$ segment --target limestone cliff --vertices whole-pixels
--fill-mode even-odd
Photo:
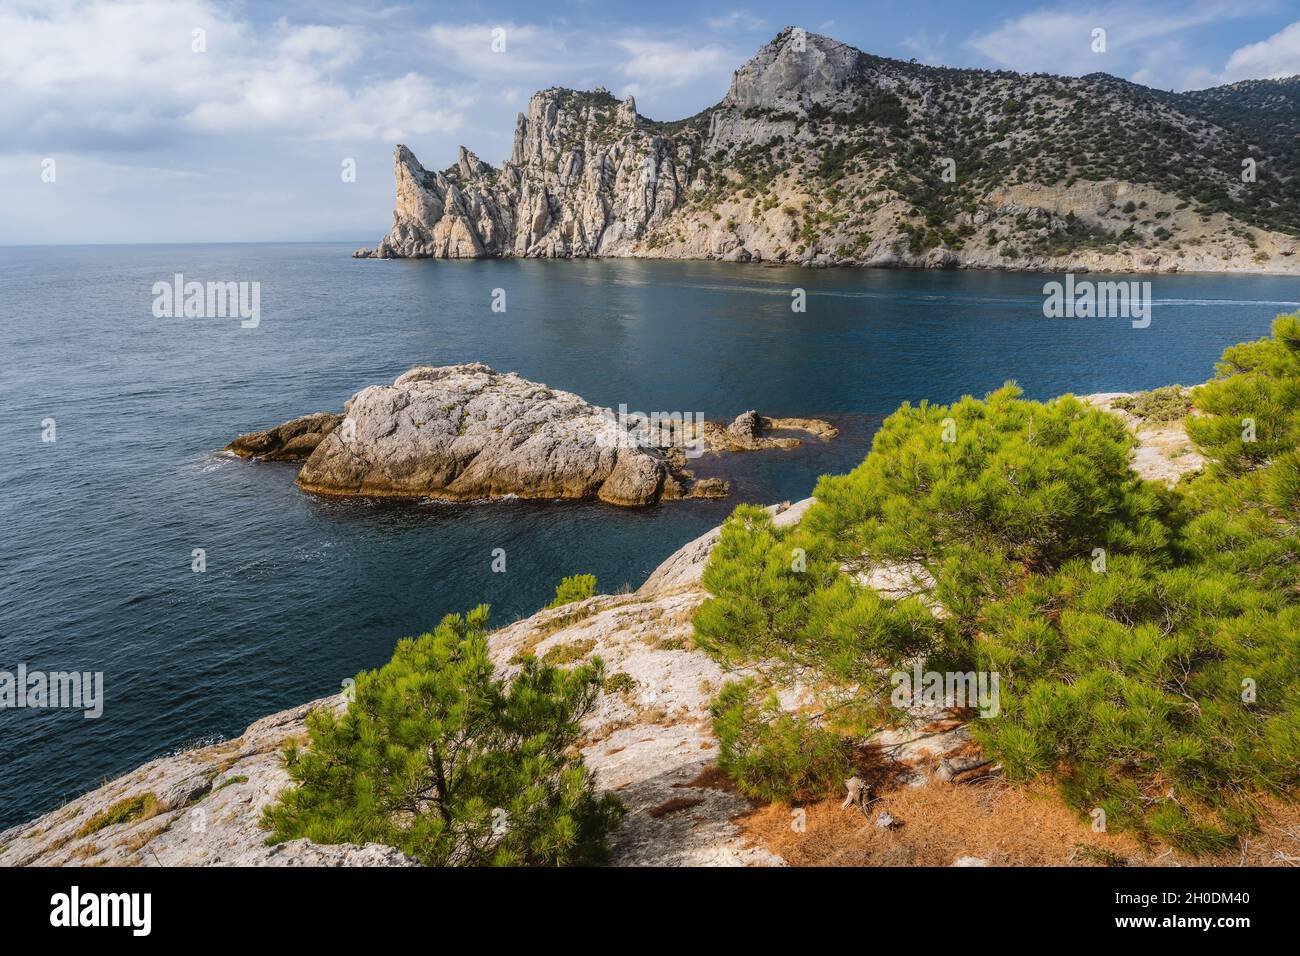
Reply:
[[[373,254],[379,257],[473,258],[487,256],[561,257],[627,254],[650,228],[665,221],[679,204],[698,154],[700,136],[688,129],[673,137],[638,115],[632,97],[621,103],[607,92],[583,93],[555,88],[536,94],[517,122],[511,159],[498,171],[462,147],[457,164],[442,172],[427,172],[404,145],[396,149],[397,200],[393,229]]]
[[[358,250],[359,257],[634,256],[853,265],[1137,271],[1295,271],[1300,219],[1300,117],[1273,109],[1266,124],[1251,118],[1300,91],[1300,80],[1263,81],[1189,94],[1167,94],[1098,73],[1077,78],[940,68],[875,57],[827,37],[787,28],[740,68],[719,104],[683,121],[655,123],[606,91],[544,90],[518,116],[511,156],[498,170],[462,147],[457,163],[441,172],[426,170],[406,146],[396,147],[397,200],[392,230],[374,250]]]

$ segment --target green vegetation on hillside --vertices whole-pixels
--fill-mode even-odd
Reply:
[[[554,598],[546,607],[555,608],[592,597],[595,593],[597,585],[597,579],[595,575],[589,574],[568,575],[557,585]]]
[[[1081,814],[1101,807],[1111,828],[1128,828],[1197,853],[1221,849],[1255,825],[1261,794],[1292,794],[1300,781],[1300,385],[1300,316],[1278,318],[1273,338],[1228,349],[1216,380],[1195,390],[1189,433],[1208,458],[1209,468],[1173,490],[1141,479],[1128,466],[1134,441],[1119,419],[1068,396],[1044,403],[1024,400],[1014,386],[947,406],[904,406],[884,423],[865,462],[848,475],[821,479],[815,504],[798,527],[778,530],[763,509],[742,506],[727,522],[703,576],[710,597],[694,618],[698,644],[729,663],[763,661],[771,681],[817,682],[824,704],[818,716],[780,713],[755,683],[728,686],[715,706],[715,724],[741,788],[757,796],[793,796],[817,782],[826,792],[843,786],[815,755],[837,755],[828,731],[856,740],[881,722],[902,722],[906,714],[890,708],[886,688],[894,671],[995,672],[1000,676],[1000,713],[972,724],[977,739],[1013,780],[1052,779]],[[861,583],[883,573],[888,587],[878,591]]]
[[[1192,405],[1191,398],[1181,386],[1171,385],[1118,398],[1113,403],[1114,408],[1125,411],[1144,421],[1155,423],[1164,423],[1182,420],[1190,412]]]
[[[742,117],[774,127],[776,133],[753,143],[737,142],[708,156],[701,174],[708,188],[692,193],[692,205],[708,211],[727,198],[754,199],[755,215],[776,203],[768,194],[777,180],[788,178],[819,200],[817,212],[829,208],[851,223],[853,213],[875,211],[870,198],[887,189],[911,206],[897,227],[909,235],[909,251],[916,256],[941,245],[960,250],[977,211],[995,190],[1025,184],[1060,186],[1113,181],[1143,184],[1184,200],[1178,210],[1191,208],[1203,218],[1222,211],[1251,226],[1300,235],[1300,154],[1295,150],[1297,81],[1255,81],[1189,94],[1167,94],[1102,74],[1073,77],[938,68],[865,55],[866,68],[875,73],[850,89],[858,95],[830,105],[817,99],[784,108],[748,107]],[[1150,211],[1145,203],[1117,201],[1091,224],[1036,208],[1018,218],[1011,255],[1063,256],[1092,249],[1106,254],[1201,240],[1182,235],[1169,210]],[[821,230],[800,229],[794,245],[812,249]],[[1247,228],[1235,234],[1253,246],[1258,236]],[[1242,177],[1245,160],[1253,160],[1253,181]]]
[[[581,721],[594,705],[605,677],[600,661],[568,670],[545,666],[528,656],[509,683],[495,676],[486,641],[487,606],[481,606],[465,616],[447,615],[432,633],[399,642],[391,661],[379,669],[357,675],[354,698],[341,716],[321,708],[308,715],[309,747],[287,746],[285,760],[294,783],[264,815],[273,843],[305,837],[321,844],[379,842],[398,848],[425,865],[567,865],[600,862],[605,856],[605,835],[623,813],[617,797],[595,793],[594,779],[575,752]]]

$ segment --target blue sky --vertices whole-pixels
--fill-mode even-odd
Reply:
[[[0,243],[155,242],[338,239],[374,244],[388,228],[392,203],[392,147],[406,142],[428,167],[446,166],[462,142],[495,164],[509,153],[515,115],[536,89],[557,84],[635,94],[641,113],[664,120],[688,115],[721,99],[734,69],[785,25],[795,24],[878,54],[936,64],[1079,74],[1100,70],[1164,89],[1199,88],[1242,79],[1300,74],[1300,4],[1293,0],[1204,0],[1074,3],[847,0],[843,2],[661,2],[629,4],[565,0],[501,3],[224,2],[219,0],[0,0]],[[1107,29],[1107,53],[1089,49],[1094,27]],[[355,160],[356,182],[344,182],[340,171],[346,159]],[[505,52],[492,51],[492,29],[504,29]]]

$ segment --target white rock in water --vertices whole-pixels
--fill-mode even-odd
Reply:
[[[680,465],[680,450],[647,447],[631,437],[609,410],[597,408],[576,395],[527,380],[514,373],[499,373],[480,363],[440,367],[413,367],[389,385],[364,388],[345,403],[343,415],[319,414],[296,419],[272,429],[241,436],[227,448],[246,457],[305,461],[296,482],[305,490],[319,494],[469,500],[510,497],[556,499],[596,498],[619,506],[651,505],[662,498],[713,497],[725,493],[726,483],[713,479],[696,482]]]
[[[722,497],[728,483],[715,477],[696,480],[684,466],[693,448],[715,452],[796,447],[801,438],[763,436],[768,427],[801,429],[826,440],[837,433],[829,423],[813,419],[768,419],[748,411],[728,428],[687,413],[665,413],[667,418],[620,417],[569,393],[476,363],[438,367],[416,366],[397,378],[391,386],[372,386],[359,391],[345,404],[343,415],[316,413],[237,438],[226,449],[245,458],[287,461],[305,460],[296,483],[306,491],[327,495],[433,498],[456,501],[505,498],[596,499],[616,505],[643,506],[667,499]]]

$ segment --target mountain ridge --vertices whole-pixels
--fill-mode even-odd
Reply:
[[[426,170],[406,146],[395,150],[397,198],[393,229],[377,247],[356,256],[441,258],[633,256],[848,265],[1042,269],[1046,271],[1244,271],[1294,273],[1300,221],[1300,80],[1251,81],[1187,94],[1153,90],[1107,74],[1072,77],[930,66],[867,54],[837,40],[787,27],[736,71],[719,103],[684,120],[652,121],[602,87],[590,92],[554,87],[537,92],[517,119],[510,159],[493,168],[462,146],[457,162],[441,171]]]

